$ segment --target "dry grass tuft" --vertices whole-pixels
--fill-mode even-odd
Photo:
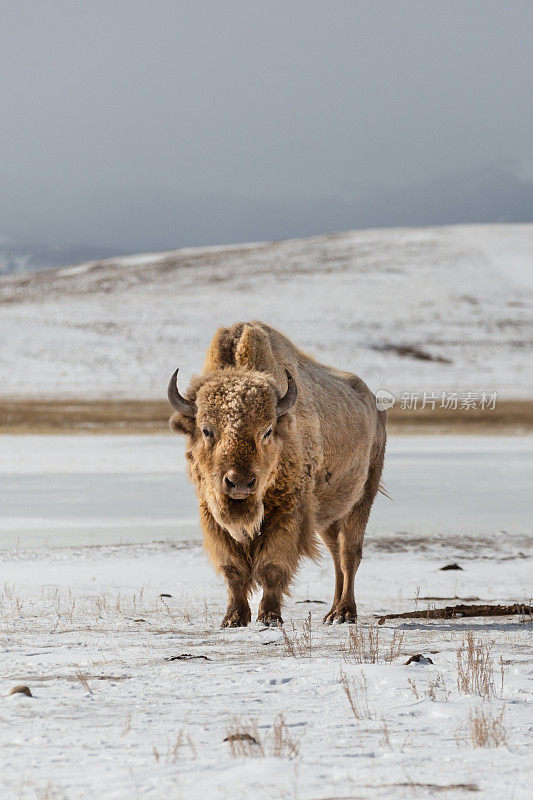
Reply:
[[[357,624],[349,628],[346,652],[348,659],[358,664],[367,663],[377,663],[382,662],[391,663],[399,656],[403,641],[404,633],[394,630],[387,648],[380,640],[380,630],[377,625],[370,626],[366,630]]]
[[[177,761],[184,747],[188,747],[192,758],[197,758],[197,752],[196,747],[190,735],[185,729],[180,729],[171,748],[170,745],[167,754],[167,759],[173,763]]]
[[[433,681],[428,681],[427,692],[427,696],[434,701],[448,701],[451,693],[446,684],[443,674],[439,672]]]
[[[349,704],[354,716],[357,720],[366,719],[373,719],[375,716],[369,705],[368,698],[368,683],[366,677],[362,671],[359,678],[355,677],[350,679],[341,668],[340,675],[340,681]]]
[[[463,694],[476,694],[487,700],[495,696],[494,666],[491,653],[492,643],[487,644],[480,640],[476,642],[472,631],[468,630],[457,652],[457,684],[459,692]],[[503,688],[503,662],[501,663],[502,675],[501,683]]]
[[[47,782],[49,783],[41,790],[37,794],[38,800],[53,800],[57,795],[53,787],[51,782]]]
[[[458,743],[463,742],[475,748],[485,747],[490,748],[494,748],[507,745],[507,734],[504,723],[505,706],[499,713],[492,711],[487,705],[479,705],[469,711],[466,724],[466,730],[461,731],[457,739]]]
[[[420,699],[420,695],[414,679],[413,679],[409,677],[408,680],[411,690],[416,700]]]
[[[24,613],[24,608],[21,600],[15,593],[15,587],[5,582],[0,593],[0,611],[3,617],[22,617]]]
[[[291,735],[290,731],[285,722],[283,714],[279,714],[274,721],[272,733],[271,755],[277,757],[283,757],[294,758],[299,755],[302,736],[295,738]]]
[[[256,720],[251,720],[244,722],[236,717],[228,728],[224,740],[229,743],[231,756],[235,758],[260,757],[264,757],[265,753],[258,729]]]
[[[166,763],[175,763],[178,759],[182,757],[184,748],[187,747],[191,758],[197,758],[197,749],[190,735],[185,729],[181,729],[177,734],[174,741],[167,740],[166,753],[162,754],[155,745],[152,748],[152,752],[157,765],[164,755]]]
[[[418,687],[413,679],[409,677],[407,680],[411,690],[416,700],[420,699],[423,695],[434,701],[448,701],[451,694],[450,690],[447,687],[444,677],[442,673],[438,673],[434,680],[429,680],[424,694]]]
[[[286,648],[287,654],[297,658],[311,657],[313,653],[312,626],[312,621],[311,612],[309,612],[303,624],[301,632],[299,632],[291,620],[291,632],[289,635],[286,624],[281,627],[284,643]]]

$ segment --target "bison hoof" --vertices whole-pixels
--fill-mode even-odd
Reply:
[[[280,613],[281,612],[272,611],[268,612],[263,612],[258,615],[257,621],[268,627],[281,627],[283,624],[283,620]]]
[[[341,624],[345,623],[350,624],[355,624],[357,617],[356,604],[340,604],[333,607],[324,618],[323,621],[326,624]]]
[[[229,608],[222,622],[221,627],[246,627],[251,620],[251,613],[249,608]]]

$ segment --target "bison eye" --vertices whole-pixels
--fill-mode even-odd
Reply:
[[[213,438],[213,433],[209,428],[205,427],[202,430],[204,437],[209,438]]]
[[[269,438],[271,436],[272,432],[272,428],[269,428],[265,433],[262,438],[265,440]]]

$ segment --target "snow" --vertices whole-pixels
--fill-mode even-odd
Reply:
[[[437,620],[416,619],[390,620],[376,629],[376,618],[386,613],[446,605],[467,597],[495,603],[531,602],[531,527],[525,504],[515,517],[511,512],[531,479],[533,438],[391,437],[387,484],[395,502],[379,497],[372,515],[356,587],[359,616],[357,640],[365,639],[363,664],[349,648],[350,627],[320,625],[334,589],[331,558],[303,564],[284,608],[285,632],[252,624],[246,629],[220,630],[226,592],[201,549],[196,518],[183,494],[182,440],[170,437],[0,437],[0,526],[5,547],[7,513],[19,520],[19,546],[1,549],[0,791],[1,800],[67,799],[198,798],[321,800],[339,798],[467,797],[476,790],[480,798],[526,800],[530,795],[532,677],[531,624],[520,617]],[[459,689],[457,652],[468,630],[490,650],[492,685],[489,698]],[[494,718],[503,711],[504,741],[494,748],[474,747],[468,728],[468,715],[480,710]],[[260,737],[264,755],[234,758],[225,736],[238,725]],[[468,470],[475,469],[478,491],[462,512],[474,527],[454,527]],[[129,512],[132,535],[113,532],[105,545],[91,542],[83,525],[127,527]],[[281,715],[297,752],[275,746],[274,726]],[[343,674],[362,712],[358,720],[352,712],[343,687]],[[48,542],[25,525],[31,513],[37,527],[48,526]],[[368,633],[379,636],[378,660],[370,659]],[[404,664],[413,653],[429,657],[434,663]],[[99,478],[98,493],[83,495],[83,485]],[[28,685],[34,697],[8,693],[17,685]],[[164,495],[178,497],[173,516],[163,503]],[[499,531],[498,505],[508,517],[506,532]],[[160,520],[173,525],[171,533],[162,538]],[[136,534],[138,515],[144,512],[142,533]],[[440,571],[455,561],[463,570]],[[167,660],[185,654],[193,658]]]
[[[390,621],[378,629],[382,647],[379,663],[358,663],[347,652],[347,627],[320,625],[326,606],[302,600],[331,601],[332,569],[326,558],[320,565],[305,564],[284,611],[286,632],[293,644],[305,640],[304,627],[311,614],[311,646],[291,655],[280,631],[253,624],[247,629],[220,630],[224,593],[199,546],[167,543],[140,546],[63,549],[1,554],[2,572],[6,585],[2,597],[2,676],[0,680],[0,744],[2,751],[2,798],[35,798],[48,787],[52,798],[240,798],[417,797],[416,783],[434,786],[419,789],[421,797],[463,797],[462,790],[438,790],[449,785],[475,784],[483,798],[530,797],[526,778],[532,755],[530,709],[532,668],[530,630],[519,618],[442,621]],[[482,560],[462,553],[463,573],[439,572],[446,558],[411,553],[367,555],[357,580],[361,631],[375,630],[375,614],[414,607],[416,596],[477,596],[489,602],[528,599],[530,563],[499,551]],[[495,696],[487,700],[457,691],[456,652],[468,628],[493,650]],[[496,749],[474,748],[465,731],[469,710],[481,707],[503,715],[507,742]],[[236,719],[245,725],[253,719],[265,746],[265,758],[232,758],[229,745],[223,741]],[[341,685],[341,671],[358,686],[366,679],[368,718],[354,718]],[[299,746],[298,756],[272,756],[272,725],[282,713],[290,736]],[[398,653],[389,664],[385,659],[394,633],[404,636]],[[429,654],[434,663],[404,665],[410,654]],[[11,687],[28,684],[34,697],[8,696]],[[166,660],[182,654],[194,655],[194,660]],[[505,662],[502,692],[499,658]],[[175,750],[181,731],[186,742]]]
[[[374,390],[407,391],[497,391],[508,398],[532,396],[531,352],[533,225],[476,225],[360,231],[296,240],[229,247],[196,248],[96,262],[76,267],[0,279],[0,355],[3,365],[1,394],[5,397],[101,397],[164,398],[170,373],[179,365],[181,386],[201,367],[206,346],[218,326],[245,319],[261,319],[285,331],[296,343],[322,360],[358,373]],[[452,363],[403,357],[380,347],[391,345],[416,345],[435,359],[446,359]]]
[[[484,232],[483,241],[480,245],[486,257],[490,260],[494,267],[500,269],[501,273],[515,285],[529,291],[533,290],[533,272],[531,258],[531,248],[532,244],[531,237],[531,226],[518,226],[511,241],[504,242],[498,235],[497,227],[487,227]]]

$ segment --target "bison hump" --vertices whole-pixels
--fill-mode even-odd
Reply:
[[[207,351],[205,369],[209,371],[233,366],[239,368],[275,374],[277,370],[268,334],[258,323],[236,323],[228,328],[222,328],[218,329]]]

